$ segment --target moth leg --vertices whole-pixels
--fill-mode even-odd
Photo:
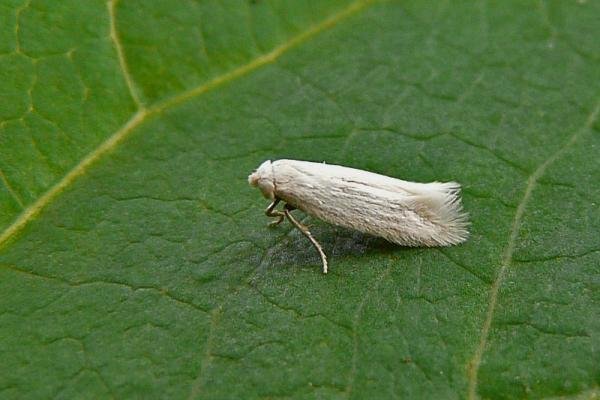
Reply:
[[[274,226],[280,224],[283,220],[285,216],[284,212],[276,210],[274,210],[277,205],[280,201],[280,200],[281,199],[277,198],[266,208],[265,213],[268,217],[273,217],[278,218],[278,219],[268,224],[270,226]]]
[[[328,265],[326,256],[317,240],[313,237],[308,228],[299,222],[292,216],[290,211],[295,208],[286,204],[283,212],[290,222],[305,236],[306,236],[316,249],[321,257],[323,268],[323,273],[327,274],[328,269]]]

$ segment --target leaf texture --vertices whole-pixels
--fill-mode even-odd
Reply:
[[[295,398],[431,398],[442,399],[597,398],[600,381],[600,159],[600,2],[559,2],[283,1],[100,2],[11,0],[0,6],[0,351],[0,398]],[[439,249],[408,249],[302,217],[330,255],[330,274],[324,277],[308,241],[288,224],[267,230],[264,198],[247,185],[246,176],[264,160],[279,158],[327,161],[415,181],[456,180],[462,184],[465,207],[472,221],[470,241],[461,246]]]

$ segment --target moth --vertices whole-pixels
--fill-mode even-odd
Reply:
[[[406,181],[358,169],[321,163],[286,159],[264,161],[248,178],[249,184],[258,188],[271,203],[265,211],[267,216],[278,218],[269,225],[277,225],[287,218],[315,247],[322,260],[323,273],[327,273],[328,267],[327,258],[321,246],[306,227],[294,218],[290,211],[297,209],[326,222],[379,237],[403,246],[447,246],[462,243],[468,238],[468,216],[462,209],[459,184],[455,182],[442,182],[421,183]],[[275,208],[280,202],[286,203],[281,211]]]

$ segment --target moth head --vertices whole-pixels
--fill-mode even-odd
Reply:
[[[274,179],[273,175],[272,164],[270,160],[267,160],[260,165],[256,170],[256,171],[249,175],[248,180],[249,184],[254,187],[258,187],[262,193],[264,197],[270,199],[274,199]]]

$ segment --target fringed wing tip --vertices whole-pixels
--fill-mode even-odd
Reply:
[[[461,199],[461,185],[455,182],[448,182],[443,185],[444,200],[439,210],[440,221],[444,227],[442,237],[447,245],[459,244],[467,240],[469,235],[468,227],[470,224],[467,213],[463,211]]]
[[[446,246],[458,244],[464,242],[468,239],[469,233],[468,228],[469,224],[468,215],[463,209],[461,201],[461,187],[459,183],[455,182],[439,183],[441,182],[432,182],[429,186],[423,193],[416,197],[416,201],[427,206],[427,213],[439,229],[431,238],[432,244],[436,246]]]

